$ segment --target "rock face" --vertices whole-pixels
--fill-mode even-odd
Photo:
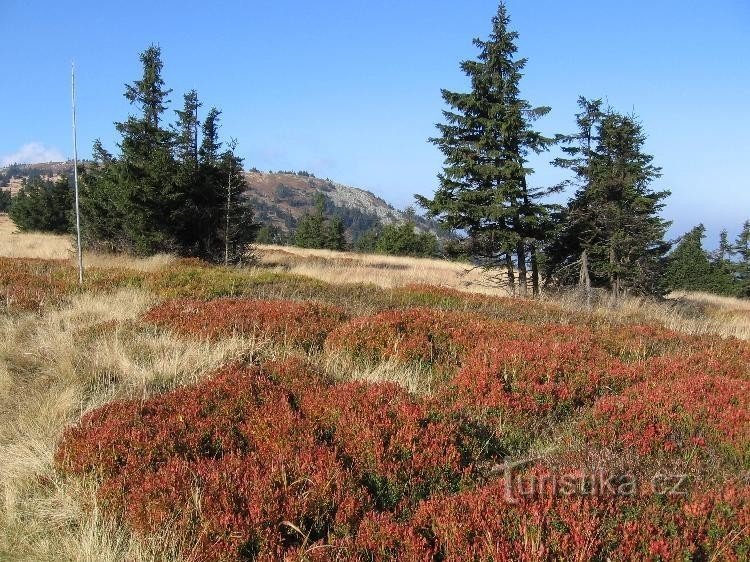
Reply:
[[[265,173],[253,171],[246,173],[248,195],[253,203],[260,221],[277,227],[283,231],[291,231],[304,213],[313,210],[319,193],[324,197],[327,212],[341,217],[350,237],[357,238],[361,233],[378,224],[400,223],[407,221],[407,214],[395,208],[369,191],[349,186],[326,179],[316,178],[304,172],[298,173]],[[417,216],[416,223],[421,230],[434,230],[434,226]]]
[[[302,214],[314,210],[318,193],[323,195],[327,212],[342,218],[349,240],[355,240],[364,232],[379,224],[403,223],[408,219],[406,213],[396,209],[381,198],[366,190],[349,186],[327,179],[317,178],[306,172],[288,172],[266,173],[253,170],[244,173],[248,188],[247,195],[253,204],[258,222],[276,227],[280,232],[287,233],[293,230]],[[0,189],[10,189],[14,195],[27,177],[35,176],[56,179],[63,174],[72,174],[72,161],[14,165],[0,169]],[[419,230],[436,231],[434,225],[417,216],[415,221]]]

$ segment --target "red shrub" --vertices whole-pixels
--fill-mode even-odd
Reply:
[[[512,420],[542,421],[549,415],[560,417],[571,413],[580,407],[592,404],[598,396],[624,387],[632,380],[632,373],[628,368],[587,341],[577,341],[575,337],[566,339],[563,334],[548,334],[542,338],[525,341],[510,341],[492,340],[483,344],[469,356],[453,380],[458,396],[458,405],[466,410],[476,407],[499,409]]]
[[[55,457],[59,468],[74,474],[97,473],[103,481],[99,493],[106,510],[123,518],[138,533],[153,533],[168,523],[193,540],[200,560],[219,560],[258,556],[276,560],[305,545],[330,544],[355,532],[363,516],[370,512],[388,511],[405,516],[423,499],[455,491],[473,469],[463,461],[450,423],[433,419],[425,406],[394,386],[358,384],[330,385],[300,362],[290,361],[261,368],[225,367],[208,381],[141,402],[135,400],[114,402],[86,415],[77,426],[66,430]]]
[[[406,522],[396,522],[388,514],[369,517],[360,525],[358,534],[348,544],[352,559],[386,561],[468,560],[521,561],[556,560],[610,560],[615,561],[709,559],[711,554],[720,555],[722,560],[742,561],[750,546],[750,536],[736,531],[747,528],[750,517],[750,488],[732,486],[695,492],[690,498],[651,496],[614,497],[605,495],[565,496],[542,490],[539,495],[515,496],[513,504],[507,501],[505,483],[499,483],[456,495],[424,502],[414,516]],[[537,477],[544,476],[544,471],[535,471]]]
[[[474,314],[443,311],[424,308],[402,310],[393,310],[355,319],[339,327],[329,335],[326,341],[326,348],[333,351],[344,351],[358,358],[373,361],[392,359],[442,365],[456,365],[479,342],[490,337],[504,339],[522,339],[532,331],[531,327],[521,324],[502,322],[493,322]]]
[[[0,305],[10,310],[37,311],[46,306],[57,304],[62,301],[66,294],[72,291],[75,287],[64,275],[67,264],[59,260],[48,260],[9,258],[0,257]]]
[[[666,381],[648,380],[628,388],[620,395],[604,397],[597,402],[593,411],[593,419],[587,422],[587,435],[592,443],[619,449],[632,450],[642,455],[658,455],[676,457],[691,457],[712,447],[732,462],[746,467],[750,461],[750,382],[716,375],[686,376]]]
[[[320,345],[330,331],[347,319],[342,309],[321,303],[288,301],[265,301],[261,300],[221,298],[209,301],[190,299],[175,299],[156,306],[147,312],[143,318],[146,322],[171,329],[182,334],[214,339],[234,335],[270,337],[274,342],[307,347]]]

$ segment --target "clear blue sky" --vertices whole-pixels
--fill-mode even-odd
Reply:
[[[427,141],[441,117],[440,87],[463,90],[468,84],[457,63],[476,54],[471,38],[487,36],[497,5],[494,0],[321,0],[185,1],[133,0],[126,2],[0,0],[4,59],[0,92],[0,160],[70,156],[69,63],[75,59],[78,75],[79,145],[85,158],[97,136],[113,151],[117,141],[112,122],[126,117],[130,109],[123,96],[124,84],[139,77],[138,53],[152,43],[161,45],[167,86],[174,89],[172,109],[178,108],[185,90],[196,88],[205,105],[223,109],[223,137],[236,137],[248,167],[303,170],[372,190],[401,208],[411,202],[412,193],[432,194],[443,157]],[[534,104],[552,106],[552,113],[538,125],[547,134],[573,131],[577,96],[604,97],[616,110],[637,112],[649,137],[647,147],[664,171],[656,187],[673,191],[664,215],[676,223],[669,234],[678,235],[701,221],[708,226],[711,246],[723,226],[733,235],[750,215],[750,2],[746,0],[567,0],[508,0],[513,27],[520,33],[519,53],[529,59],[521,93]],[[547,165],[552,155],[535,161],[534,185],[553,184],[561,174]]]

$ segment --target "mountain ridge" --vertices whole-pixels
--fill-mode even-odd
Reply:
[[[267,172],[252,169],[244,172],[247,188],[246,194],[254,208],[257,220],[266,225],[275,227],[279,232],[287,235],[294,230],[299,219],[305,214],[314,211],[319,193],[323,196],[327,214],[341,217],[350,241],[355,241],[366,231],[379,225],[400,224],[412,220],[420,231],[440,232],[435,224],[422,217],[396,208],[381,197],[368,190],[334,181],[328,178],[321,179],[306,171],[296,172],[289,171]],[[42,177],[54,180],[65,174],[72,174],[73,162],[68,161],[25,164],[15,164],[0,168],[0,189],[9,189],[14,195],[26,179],[33,177]]]

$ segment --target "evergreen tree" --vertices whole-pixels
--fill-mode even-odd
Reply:
[[[422,233],[416,231],[415,226],[413,222],[407,222],[399,225],[393,224],[385,226],[378,237],[375,246],[375,252],[384,254],[393,255],[419,257],[430,257],[435,255],[438,250],[438,241],[434,234],[426,232]]]
[[[118,160],[102,146],[101,141],[97,139],[93,145],[91,165],[79,167],[80,212],[83,219],[81,224],[83,242],[88,247],[112,252],[130,247],[125,237],[123,224],[126,220],[121,203],[120,178],[120,168]]]
[[[316,193],[315,206],[313,212],[307,212],[298,220],[294,235],[294,245],[303,248],[328,249],[341,251],[347,249],[347,244],[343,222],[339,216],[329,217],[326,212],[326,198],[320,193]]]
[[[437,125],[441,136],[430,139],[445,155],[444,170],[438,177],[440,186],[432,199],[417,195],[418,203],[447,227],[465,231],[471,240],[472,252],[489,266],[504,264],[511,287],[515,287],[515,269],[518,273],[518,285],[521,295],[525,295],[527,286],[527,261],[531,260],[533,293],[538,293],[538,270],[536,256],[538,241],[545,237],[547,208],[538,201],[544,193],[530,189],[527,183],[527,175],[533,171],[527,167],[527,155],[531,152],[539,153],[547,149],[552,141],[531,128],[533,121],[549,112],[549,107],[533,107],[520,96],[519,85],[526,60],[516,58],[517,33],[508,29],[509,19],[505,5],[501,3],[493,20],[493,29],[488,41],[475,39],[474,43],[480,50],[478,59],[461,62],[461,69],[471,79],[472,89],[467,94],[442,90],[442,97],[451,109],[443,112],[446,123]]]
[[[58,233],[68,233],[71,228],[71,215],[73,202],[72,193],[68,178],[64,176],[54,182],[37,178],[32,178],[26,181],[19,191],[12,199],[9,211],[9,215],[11,219],[21,231],[36,231]]]
[[[736,239],[733,248],[733,253],[737,254],[739,260],[736,268],[739,287],[738,291],[741,296],[746,297],[750,297],[750,220],[744,222],[743,227]]]
[[[666,287],[671,290],[703,291],[717,294],[730,295],[735,294],[736,288],[732,275],[719,265],[711,262],[708,253],[703,249],[702,242],[705,236],[705,227],[700,224],[682,237],[680,241],[668,257],[664,278]]]
[[[615,298],[624,292],[652,294],[661,292],[660,279],[666,253],[671,246],[663,240],[668,224],[658,215],[669,192],[653,192],[649,186],[660,174],[660,169],[652,165],[653,158],[642,151],[645,140],[641,125],[632,117],[619,114],[611,110],[601,112],[598,101],[590,102],[582,98],[580,103],[584,111],[578,115],[579,134],[573,137],[578,143],[578,147],[571,147],[569,159],[559,159],[554,163],[573,169],[580,186],[561,217],[563,222],[555,239],[548,248],[548,270],[563,282],[569,281],[571,265],[581,264],[579,279],[590,279],[591,285],[608,287]]]
[[[0,189],[0,213],[4,213],[8,211],[11,203],[11,194],[9,190],[4,189]]]
[[[140,254],[149,254],[161,251],[174,251],[179,249],[178,232],[172,216],[185,202],[176,182],[177,166],[172,154],[173,133],[162,126],[162,117],[168,103],[169,90],[165,89],[161,75],[163,66],[159,47],[151,46],[139,56],[143,66],[143,74],[141,79],[126,87],[125,98],[140,109],[140,116],[131,116],[124,122],[115,125],[122,137],[120,145],[121,155],[118,160],[119,176],[119,201],[122,214],[128,216],[122,225],[128,249]]]
[[[316,198],[315,209],[311,212],[306,212],[299,220],[297,224],[294,236],[294,245],[303,248],[324,248],[326,243],[324,233],[324,229],[326,221],[325,212],[325,201],[322,195],[318,194]]]
[[[328,249],[340,251],[346,250],[347,245],[345,235],[345,229],[342,221],[340,217],[336,216],[329,220],[325,226],[324,235],[324,247]]]

